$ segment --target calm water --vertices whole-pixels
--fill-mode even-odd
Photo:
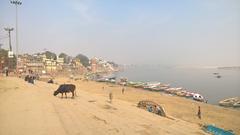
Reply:
[[[240,96],[240,70],[230,70],[216,69],[194,68],[175,68],[159,66],[135,66],[133,67],[127,68],[122,72],[117,73],[117,77],[127,77],[131,81],[143,81],[147,82],[152,81],[157,81],[169,84],[173,87],[184,87],[190,91],[199,93],[203,95],[207,99],[209,103],[213,104],[217,104],[219,100],[225,99],[226,98]],[[222,77],[218,79],[212,74],[217,71]]]

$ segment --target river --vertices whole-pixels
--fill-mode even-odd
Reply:
[[[172,88],[173,87],[181,87],[185,88],[190,91],[194,92],[199,93],[205,97],[208,101],[208,103],[217,104],[221,100],[226,98],[240,96],[240,70],[229,70],[214,68],[179,68],[167,66],[154,66],[146,65],[144,66],[133,66],[125,68],[124,71],[117,73],[117,77],[127,77],[129,81],[136,81],[153,82],[158,81],[166,84],[170,84]],[[218,73],[222,78],[217,78],[213,73]]]

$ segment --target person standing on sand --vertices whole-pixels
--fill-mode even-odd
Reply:
[[[197,115],[200,120],[201,118],[201,109],[199,105],[198,107],[198,111]]]
[[[113,95],[111,91],[109,94],[109,98],[111,104],[112,103]]]
[[[7,68],[6,71],[6,77],[8,77],[9,72]]]
[[[123,86],[122,90],[122,94],[124,94],[125,88]]]

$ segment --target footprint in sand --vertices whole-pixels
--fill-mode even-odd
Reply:
[[[93,118],[96,120],[104,122],[104,124],[107,124],[107,121],[98,117],[94,115]]]
[[[105,105],[101,108],[106,109],[117,110],[117,108],[111,106],[106,104],[107,105]]]

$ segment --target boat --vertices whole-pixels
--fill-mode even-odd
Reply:
[[[145,83],[141,82],[135,82],[137,83],[132,86],[135,88],[143,88],[145,85]]]
[[[204,97],[201,95],[196,93],[196,94],[193,95],[193,99],[197,101],[204,102]]]
[[[152,90],[154,88],[158,88],[156,87],[160,86],[161,83],[159,82],[149,82],[147,83],[142,87],[147,90]]]
[[[233,97],[235,98],[230,98],[220,101],[219,104],[220,106],[231,107],[240,107],[240,98],[238,97]]]
[[[215,126],[213,125],[204,125],[203,127],[204,131],[215,135],[235,135],[232,131],[223,129]]]
[[[193,97],[194,93],[190,92],[187,91],[185,97],[189,98]]]
[[[165,114],[165,109],[163,107],[156,103],[152,101],[146,100],[141,100],[143,101],[139,101],[138,105],[136,106],[140,108],[148,111],[159,115],[163,117],[167,117],[166,112]]]
[[[221,78],[221,76],[219,75],[217,75],[216,78]]]
[[[179,91],[175,94],[178,96],[185,97],[187,93],[187,91],[183,90]]]
[[[240,107],[240,101],[239,101],[235,103],[234,102],[233,107]]]
[[[165,90],[165,92],[171,94],[175,94],[181,90],[180,88],[169,88]]]

